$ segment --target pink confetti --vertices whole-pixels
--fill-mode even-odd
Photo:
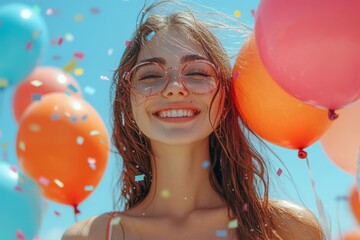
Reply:
[[[22,188],[20,186],[16,186],[15,189],[15,190],[20,192],[21,190],[22,192]]]
[[[32,47],[32,41],[28,41],[26,44],[26,50],[30,50]]]
[[[242,210],[245,211],[243,212],[248,211],[248,205],[246,202],[242,207]]]
[[[125,45],[129,47],[130,45],[131,47],[132,43],[131,41],[127,41],[126,40]]]
[[[42,185],[47,186],[49,185],[49,180],[46,178],[41,176],[41,178],[40,176],[38,180]]]
[[[58,41],[58,45],[61,45],[63,42],[63,38],[61,36]]]
[[[14,172],[16,173],[18,170],[17,166],[13,165],[9,167],[11,168],[10,169]]]
[[[234,73],[233,78],[235,81],[237,79],[240,74],[239,71],[236,71],[236,73]]]
[[[56,211],[54,211],[54,213],[56,216],[60,216],[61,215],[60,212]]]
[[[40,238],[38,237],[34,237],[34,239],[32,240],[40,240]]]
[[[84,58],[84,54],[80,52],[75,52],[74,55],[75,58],[82,59]]]
[[[280,167],[277,172],[277,174],[279,177],[282,173],[282,169]]]
[[[103,80],[108,80],[110,79],[106,76],[100,76],[100,79]]]
[[[25,236],[20,229],[17,229],[16,236],[17,240],[25,240]]]
[[[55,11],[53,9],[49,8],[46,10],[46,15],[51,15],[55,14]]]
[[[252,9],[251,11],[251,15],[255,18],[256,17],[256,13],[255,10]]]

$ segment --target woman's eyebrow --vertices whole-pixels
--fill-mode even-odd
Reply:
[[[181,57],[180,60],[181,64],[189,62],[195,60],[208,60],[207,58],[200,55],[192,54],[188,55],[186,55]],[[159,63],[163,65],[166,65],[166,60],[164,58],[158,57],[154,57],[152,58],[144,59],[138,62],[139,65],[139,63],[148,62],[154,62]]]

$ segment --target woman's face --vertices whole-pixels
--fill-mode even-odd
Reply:
[[[221,115],[221,110],[217,117],[217,112],[223,105],[219,91],[215,99],[210,112],[210,104],[215,92],[208,94],[200,95],[192,93],[183,86],[180,79],[180,70],[176,69],[170,69],[168,72],[169,82],[166,88],[161,92],[150,97],[146,97],[133,93],[131,95],[131,104],[133,116],[141,132],[151,140],[169,144],[186,144],[195,142],[207,138],[212,133],[213,129],[209,120],[209,113],[211,121],[215,128]],[[161,61],[166,68],[180,68],[185,64],[195,58],[207,59],[205,54],[200,45],[175,30],[171,28],[163,32],[155,34],[140,51],[137,63],[139,63],[149,59]],[[151,70],[148,70],[151,76]]]

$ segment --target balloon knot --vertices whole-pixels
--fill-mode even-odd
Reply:
[[[77,205],[73,205],[75,215],[79,214],[80,212],[80,210],[79,210]]]
[[[298,152],[298,156],[299,158],[304,159],[307,157],[307,153],[308,152],[304,151],[301,147]]]
[[[335,114],[335,110],[331,109],[329,109],[328,112],[328,118],[332,121],[337,119],[339,115],[336,113]]]

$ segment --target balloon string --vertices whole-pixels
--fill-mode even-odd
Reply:
[[[331,109],[329,109],[328,112],[328,118],[332,121],[337,119],[339,115],[336,113],[335,114],[335,110]]]
[[[312,185],[312,187],[316,201],[318,211],[320,216],[321,222],[325,231],[325,235],[327,240],[331,240],[331,233],[330,229],[329,224],[326,217],[324,207],[322,202],[316,190],[315,182],[312,175],[308,158],[306,156],[306,161],[308,169],[308,171]]]
[[[77,216],[80,212],[79,208],[78,210],[78,205],[73,205],[74,215],[75,222],[78,222]]]

